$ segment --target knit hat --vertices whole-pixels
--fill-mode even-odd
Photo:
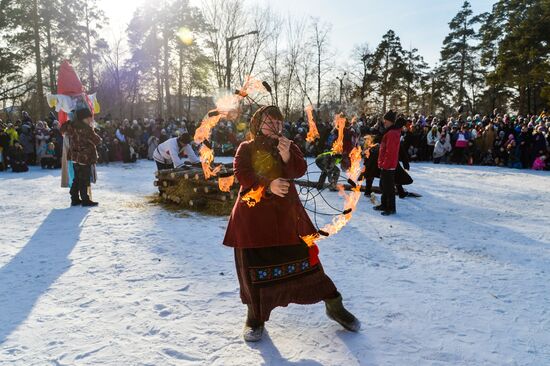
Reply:
[[[396,118],[397,113],[392,111],[391,109],[387,112],[386,112],[383,118],[385,120],[387,120],[395,124]]]

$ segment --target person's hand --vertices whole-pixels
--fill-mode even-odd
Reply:
[[[290,157],[290,149],[291,141],[287,138],[283,136],[282,136],[280,137],[279,138],[279,142],[277,147],[280,155],[282,159],[285,163],[289,161]]]
[[[285,197],[289,190],[290,184],[288,181],[282,178],[277,178],[270,183],[270,187],[269,188],[272,193],[280,197]]]

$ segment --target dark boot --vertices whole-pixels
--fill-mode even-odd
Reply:
[[[396,211],[394,210],[385,210],[381,212],[381,215],[386,216],[392,215],[396,214]]]
[[[246,342],[257,342],[261,340],[263,335],[264,329],[264,322],[255,319],[249,306],[248,310],[247,317],[243,331],[243,337]]]
[[[81,200],[79,196],[80,175],[79,166],[78,164],[73,164],[74,177],[70,188],[71,202],[71,206],[76,206],[80,205],[82,201]]]
[[[91,169],[91,165],[80,165],[79,169],[80,173],[79,178],[80,178],[79,185],[79,190],[80,196],[82,200],[82,207],[90,207],[97,206],[99,203],[90,200],[88,193],[88,188],[90,185]]]
[[[338,292],[338,296],[332,299],[325,300],[326,312],[327,316],[331,319],[337,322],[341,325],[346,329],[353,332],[358,332],[361,327],[359,320],[352,314],[346,310],[342,302],[342,296]]]
[[[385,208],[383,204],[379,204],[381,205],[375,206],[373,208],[374,210],[379,211],[385,211]]]

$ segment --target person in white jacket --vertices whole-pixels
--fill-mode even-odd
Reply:
[[[191,137],[187,132],[178,137],[171,138],[158,145],[153,154],[153,158],[157,165],[158,170],[177,168],[183,166],[186,160],[193,164],[201,162],[195,153],[191,145]]]
[[[435,164],[439,164],[441,161],[446,162],[446,155],[451,151],[452,147],[450,143],[450,137],[446,134],[442,134],[435,144],[433,154],[433,160]]]

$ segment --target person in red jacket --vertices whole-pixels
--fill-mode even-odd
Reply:
[[[300,177],[307,171],[307,164],[299,147],[282,135],[283,116],[276,106],[263,106],[253,115],[250,125],[252,139],[240,144],[234,159],[234,173],[240,185],[239,196],[232,211],[223,244],[233,247],[242,303],[249,307],[243,335],[246,341],[259,341],[263,334],[264,322],[268,320],[272,309],[279,306],[286,306],[290,303],[309,304],[325,301],[327,315],[350,331],[359,331],[360,322],[344,308],[341,297],[331,279],[325,274],[317,256],[316,247],[309,248],[301,237],[317,233],[302,204],[292,180]],[[260,195],[250,198],[255,192]]]
[[[378,159],[378,166],[381,170],[380,177],[380,187],[382,191],[381,205],[374,207],[375,210],[379,210],[384,216],[396,214],[395,193],[394,189],[395,185],[395,173],[398,161],[401,131],[401,126],[396,121],[396,113],[390,110],[384,116],[384,126],[386,130],[382,138],[380,145]]]

